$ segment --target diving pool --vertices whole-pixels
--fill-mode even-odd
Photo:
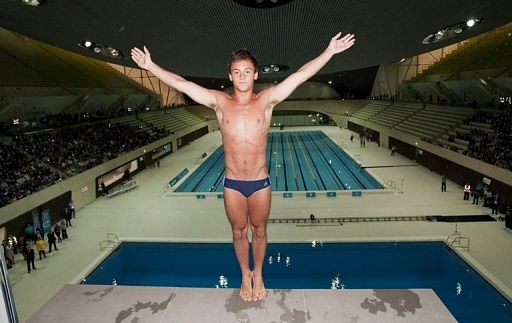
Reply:
[[[330,243],[329,243],[277,243],[268,245],[264,269],[266,287],[272,289],[328,289],[335,288],[358,289],[399,289],[432,288],[457,320],[463,322],[512,322],[512,304],[442,241],[427,242]],[[231,244],[219,243],[171,243],[123,242],[83,280],[83,284],[111,285],[115,281],[117,285],[237,288],[240,286],[240,273]]]

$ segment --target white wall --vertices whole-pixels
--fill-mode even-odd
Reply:
[[[421,140],[417,137],[398,131],[370,122],[361,120],[357,118],[349,118],[349,121],[380,132],[381,146],[389,147],[388,143],[390,136],[408,144],[415,145],[417,144],[418,148],[424,150],[448,160],[485,175],[489,177],[494,178],[508,185],[512,186],[512,172],[506,169],[501,168],[467,156]]]

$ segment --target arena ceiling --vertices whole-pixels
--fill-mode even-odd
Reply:
[[[373,82],[377,64],[393,62],[451,44],[495,28],[512,21],[512,0],[437,0],[421,1],[399,0],[386,1],[376,0],[188,0],[89,0],[85,1],[47,0],[40,6],[25,6],[22,1],[35,2],[39,0],[1,0],[0,5],[0,26],[41,41],[82,54],[123,65],[134,66],[128,58],[116,59],[98,55],[87,49],[77,46],[78,41],[89,40],[115,48],[128,55],[130,47],[147,45],[155,61],[164,67],[184,76],[196,78],[203,83],[212,79],[226,79],[226,61],[231,50],[245,47],[250,49],[262,64],[277,64],[289,66],[289,71],[259,76],[267,80],[281,79],[321,52],[326,46],[330,38],[339,31],[356,34],[356,44],[350,50],[334,57],[315,80],[324,81],[336,75],[343,80],[342,84]],[[469,18],[484,18],[481,23],[452,39],[428,45],[422,44],[422,40],[428,35],[453,24],[465,21]],[[253,3],[245,7],[244,3]]]

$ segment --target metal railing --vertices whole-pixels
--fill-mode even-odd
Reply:
[[[116,197],[122,194],[126,193],[135,189],[139,186],[138,185],[135,180],[127,182],[126,182],[116,187],[109,191],[108,195],[107,193],[107,198],[111,198]]]
[[[99,246],[100,244],[100,250],[103,251],[110,248],[111,249],[115,248],[115,247],[121,243],[120,239],[118,237],[115,233],[107,233],[107,237],[106,240],[104,240],[100,241]]]
[[[463,249],[469,252],[470,246],[470,238],[468,237],[462,236],[462,234],[461,233],[457,231],[457,224],[455,224],[455,231],[446,238],[445,242],[449,245],[455,248]]]
[[[391,188],[395,190],[397,189],[396,183],[397,182],[390,179],[388,179],[384,182],[384,186],[388,188]]]
[[[332,217],[326,218],[315,218],[313,221],[309,218],[282,218],[274,219],[272,218],[268,220],[268,223],[277,224],[285,224],[312,225],[316,225],[337,224],[359,222],[389,222],[396,221],[394,222],[411,221],[429,221],[431,220],[429,216],[423,216],[400,216],[378,217],[342,217],[336,218]]]

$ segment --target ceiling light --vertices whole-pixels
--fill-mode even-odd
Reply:
[[[44,0],[22,0],[22,4],[23,3],[30,6],[38,6],[43,4],[44,2]]]
[[[276,73],[285,71],[289,69],[289,66],[278,64],[268,64],[266,65],[260,65],[258,69],[259,69],[260,72],[265,73]]]
[[[422,42],[424,44],[431,44],[450,39],[456,37],[477,24],[482,22],[483,18],[473,19],[473,18],[466,21],[457,23],[438,30],[424,38]]]
[[[88,48],[92,46],[92,42],[87,40],[88,41],[86,41],[83,43],[86,48]]]
[[[294,0],[232,0],[235,2],[239,4],[247,7],[263,9],[274,8],[288,3]]]
[[[332,84],[332,81],[330,80],[329,79],[328,84]]]
[[[102,52],[102,48],[98,46],[95,46],[93,49],[94,52],[99,54],[100,53]]]

